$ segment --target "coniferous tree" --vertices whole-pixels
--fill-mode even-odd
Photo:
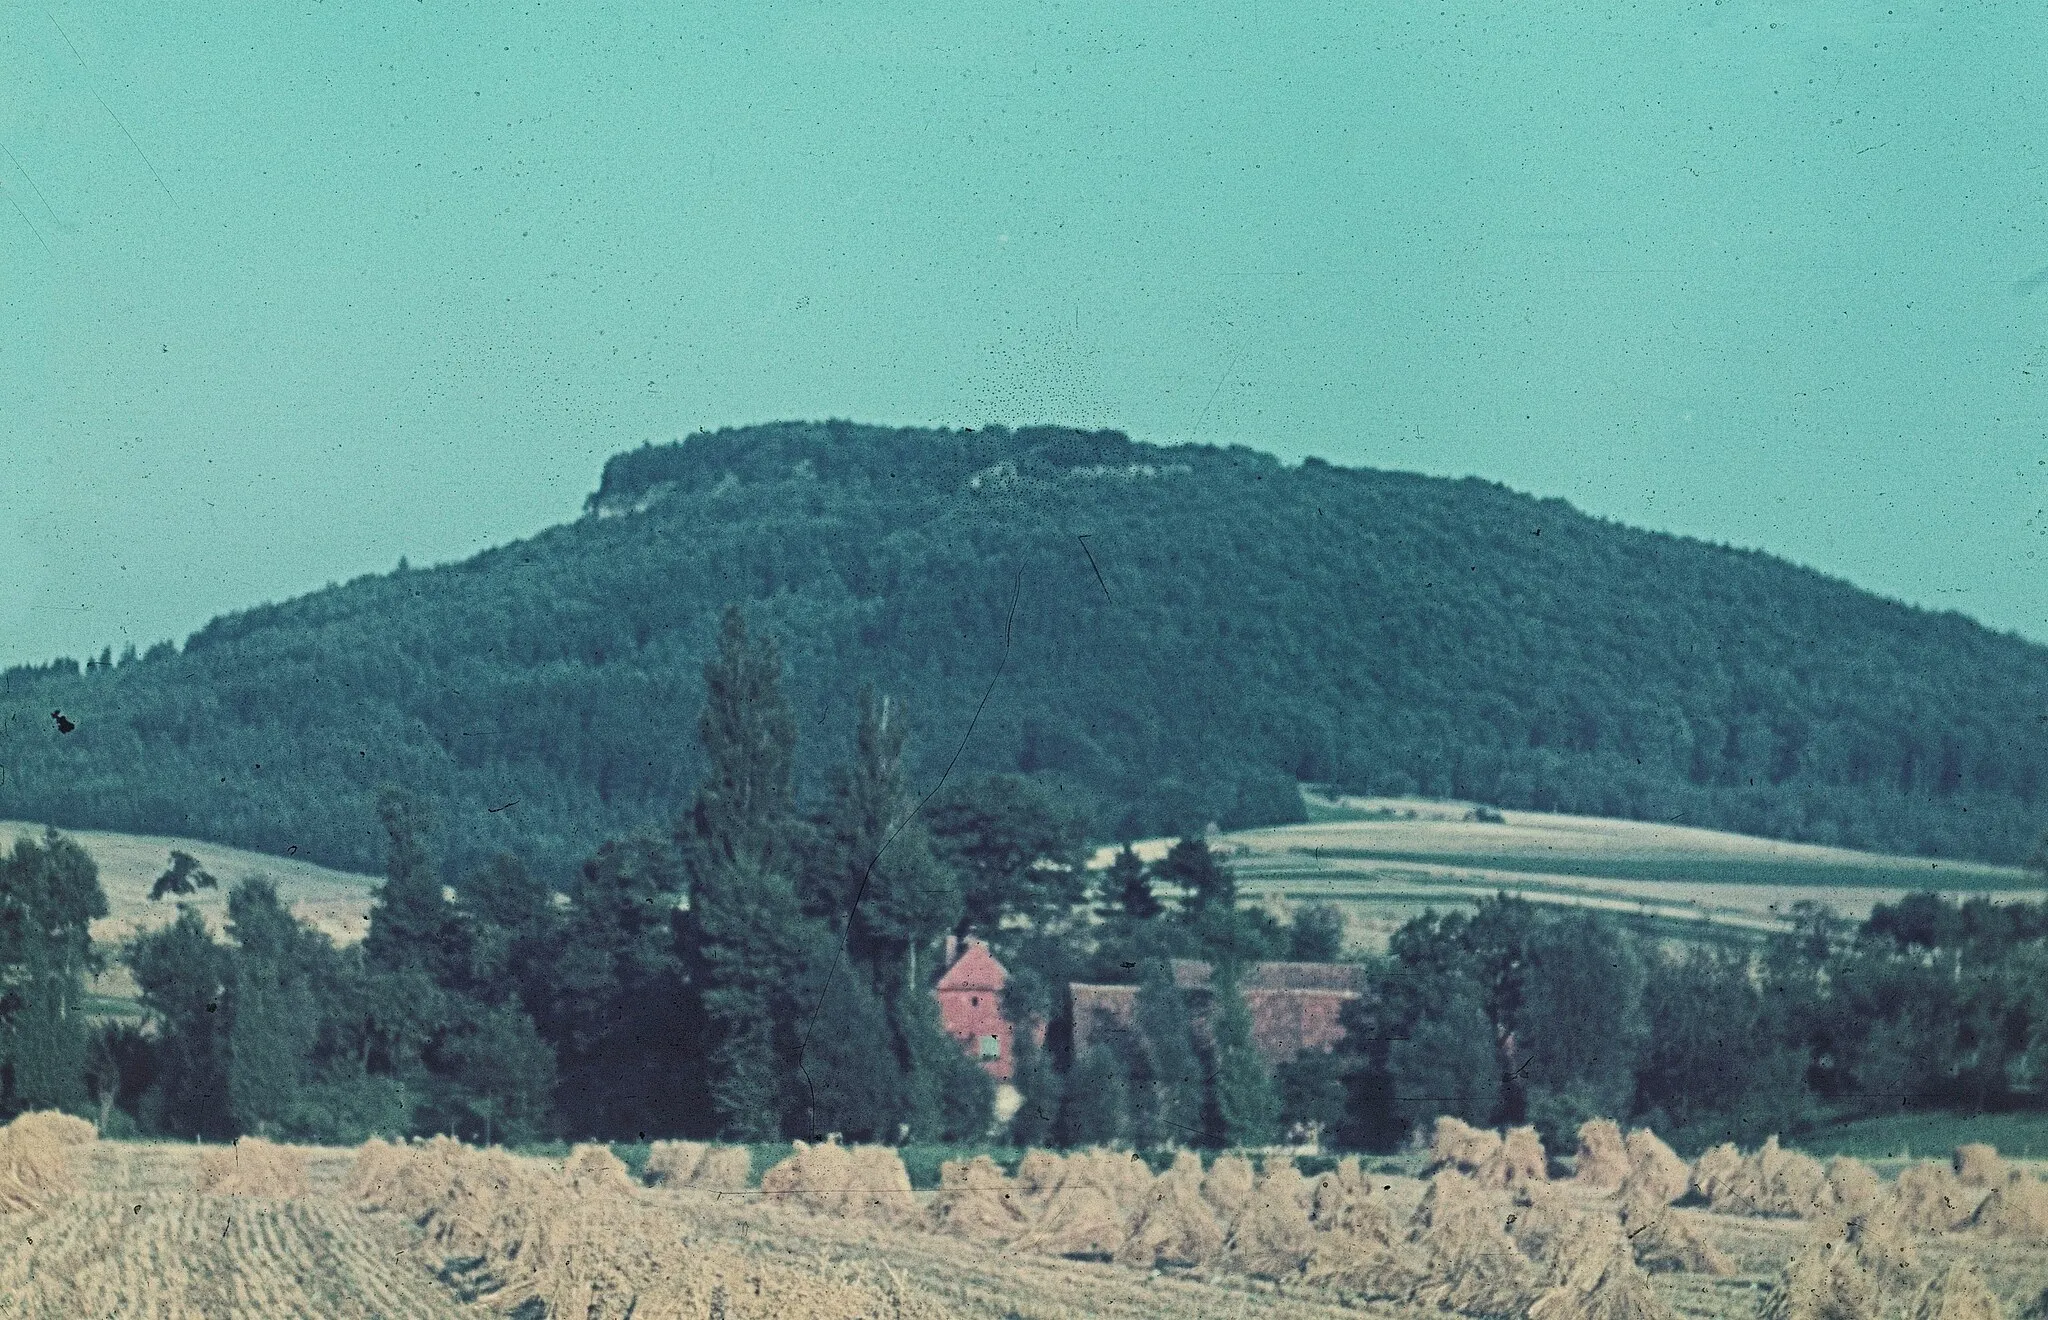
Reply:
[[[774,639],[750,636],[740,608],[728,605],[722,619],[715,655],[703,668],[707,694],[697,729],[707,757],[707,768],[687,818],[677,833],[693,871],[724,863],[748,862],[761,869],[782,864],[791,839],[789,825],[793,814],[792,777],[797,725],[781,689],[782,665]]]
[[[388,785],[378,793],[377,810],[387,841],[385,880],[376,892],[363,949],[369,1014],[387,1070],[399,1077],[415,1072],[430,1041],[447,1021],[448,1007],[442,986],[468,961],[453,945],[460,931],[428,842],[434,819],[423,801],[403,789]]]
[[[604,845],[585,865],[562,928],[549,1022],[560,1057],[565,1115],[574,1132],[617,1138],[674,1130],[684,1123],[696,1069],[689,1030],[697,1015],[676,942],[684,880],[673,849],[664,841],[640,837]]]
[[[1031,967],[1021,966],[1011,971],[1003,991],[1003,1014],[1013,1027],[1013,1058],[1012,1083],[1023,1098],[1010,1123],[1010,1142],[1021,1147],[1048,1144],[1054,1137],[1061,1106],[1063,1078],[1037,1037],[1039,1028],[1051,1018],[1050,992],[1043,978]]]
[[[963,907],[956,875],[937,858],[908,786],[903,761],[908,726],[900,704],[869,689],[863,691],[854,762],[835,776],[830,797],[816,827],[816,842],[798,885],[808,911],[844,936],[853,963],[866,968],[880,991],[891,1001],[908,985],[911,952],[954,925]]]
[[[781,1137],[785,1118],[797,1113],[795,1065],[813,1030],[817,1003],[802,1001],[796,987],[821,949],[831,948],[829,935],[802,912],[788,879],[747,860],[717,866],[699,879],[689,916],[695,952],[696,989],[714,1034],[704,1064],[716,1131],[731,1139],[763,1141]]]
[[[1132,1138],[1128,1067],[1107,1044],[1096,1043],[1081,1055],[1068,1080],[1055,1130],[1060,1145],[1071,1147],[1124,1144]]]
[[[987,1135],[992,1119],[996,1083],[941,1027],[936,1000],[929,992],[901,995],[895,1004],[896,1034],[904,1044],[905,1121],[913,1141],[976,1141]]]
[[[809,1008],[807,1031],[789,1073],[791,1111],[785,1116],[785,1129],[814,1141],[836,1132],[850,1140],[894,1142],[909,1110],[909,1096],[887,1007],[864,978],[845,966],[843,952],[833,943],[814,948],[793,988],[796,1002]]]
[[[1231,872],[1220,863],[1204,839],[1197,835],[1181,838],[1154,868],[1155,878],[1178,888],[1182,894],[1181,909],[1183,915],[1192,918],[1211,909],[1227,912],[1235,910],[1237,900],[1235,879]]]
[[[791,774],[797,728],[781,689],[781,665],[773,639],[751,637],[739,610],[725,613],[715,654],[705,665],[706,700],[698,725],[709,765],[692,807],[677,831],[689,884],[689,911],[683,927],[685,953],[709,1032],[698,1064],[718,1131],[734,1139],[774,1139],[802,1108],[815,1108],[808,1090],[800,1102],[796,1094],[820,1003],[801,999],[801,988],[819,984],[814,965],[830,937],[800,906],[791,872],[800,859],[803,834],[794,819]]]
[[[1233,966],[1218,966],[1213,981],[1214,1090],[1216,1129],[1224,1144],[1231,1147],[1264,1146],[1278,1137],[1279,1099],[1273,1080],[1254,1044],[1252,1019]]]
[[[1141,921],[1160,916],[1164,907],[1152,890],[1150,876],[1144,864],[1127,841],[1113,860],[1104,881],[1104,891],[1111,896],[1114,907],[1131,919]]]
[[[1170,960],[1150,957],[1141,963],[1136,1003],[1140,1065],[1134,1078],[1133,1090],[1143,1083],[1148,1094],[1132,1103],[1136,1139],[1143,1145],[1199,1142],[1203,1136],[1204,1098],[1204,1071],[1195,1045],[1192,1016],[1185,995],[1177,985]]]
[[[320,1028],[320,1016],[307,975],[312,950],[302,947],[314,935],[301,926],[279,900],[272,881],[255,876],[237,883],[229,894],[229,933],[236,943],[232,955],[234,972],[226,1003],[229,1105],[238,1131],[272,1136],[294,1119]]]

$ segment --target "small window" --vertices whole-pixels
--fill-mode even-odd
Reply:
[[[985,1035],[980,1038],[979,1049],[979,1057],[985,1060],[999,1059],[1001,1054],[999,1037],[993,1035]]]
[[[970,996],[970,1006],[979,1007],[979,996]]]

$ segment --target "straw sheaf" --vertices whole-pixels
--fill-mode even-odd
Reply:
[[[760,1183],[762,1197],[822,1214],[844,1214],[853,1182],[852,1160],[846,1149],[834,1140],[813,1144],[797,1140],[791,1155],[765,1171]]]
[[[34,1211],[78,1189],[67,1152],[93,1139],[91,1125],[62,1114],[38,1112],[18,1116],[0,1130],[0,1214]]]
[[[1506,1210],[1468,1179],[1448,1171],[1434,1176],[1411,1221],[1410,1241],[1423,1252],[1425,1280],[1407,1298],[1412,1302],[1480,1315],[1524,1315],[1539,1295],[1540,1273],[1506,1233]]]
[[[1944,1233],[1966,1226],[1979,1206],[1981,1197],[1962,1185],[1948,1166],[1931,1161],[1923,1161],[1902,1171],[1894,1184],[1893,1197],[1902,1220],[1907,1227],[1919,1232]]]
[[[1834,1206],[1843,1214],[1855,1214],[1885,1205],[1890,1199],[1875,1172],[1856,1158],[1838,1155],[1828,1162],[1825,1174]]]
[[[92,1122],[57,1110],[43,1110],[24,1113],[14,1118],[4,1129],[21,1138],[43,1141],[62,1147],[82,1147],[98,1141],[97,1129]]]
[[[1060,1181],[1064,1164],[1064,1158],[1055,1152],[1034,1149],[1027,1152],[1021,1159],[1016,1172],[1015,1179],[1018,1189],[1024,1196],[1043,1199],[1050,1196]]]
[[[643,1170],[643,1178],[651,1185],[661,1187],[691,1187],[709,1149],[704,1143],[665,1140],[652,1143]]]
[[[573,1146],[561,1172],[570,1190],[579,1193],[631,1194],[637,1187],[628,1168],[607,1146],[591,1143]]]
[[[746,1191],[751,1184],[752,1154],[746,1147],[721,1145],[710,1148],[695,1172],[692,1184],[697,1189],[723,1194],[736,1194]]]
[[[1968,1226],[1973,1231],[1987,1236],[2031,1244],[2048,1245],[2048,1185],[2033,1176],[2021,1173],[2014,1175],[2002,1185],[1994,1188],[1968,1221]]]
[[[1611,1119],[1597,1118],[1586,1121],[1578,1130],[1578,1145],[1574,1167],[1574,1182],[1603,1191],[1615,1191],[1632,1171],[1632,1162],[1618,1126]]]
[[[1694,1165],[1691,1182],[1691,1190],[1711,1203],[1726,1196],[1740,1174],[1744,1158],[1734,1143],[1722,1143],[1703,1153]]]
[[[360,1203],[381,1204],[390,1193],[395,1180],[407,1162],[407,1157],[400,1149],[377,1137],[371,1137],[359,1147],[341,1191],[344,1199]]]
[[[1310,1258],[1303,1272],[1308,1281],[1382,1299],[1401,1299],[1426,1282],[1422,1256],[1403,1240],[1394,1216],[1384,1198],[1375,1196],[1355,1157],[1346,1157],[1332,1170],[1316,1178],[1311,1193],[1310,1222],[1314,1232]]]
[[[1650,1195],[1640,1192],[1623,1200],[1619,1222],[1637,1265],[1650,1272],[1684,1272],[1727,1278],[1738,1272],[1735,1262],[1718,1248],[1691,1217]]]
[[[1911,1312],[1911,1320],[2002,1320],[2002,1309],[1971,1262],[1966,1259],[1957,1259],[1940,1275],[1930,1281],[1917,1297]]]
[[[751,1154],[746,1147],[681,1141],[659,1141],[652,1144],[642,1175],[650,1185],[663,1188],[692,1188],[710,1191],[736,1193],[747,1189],[751,1171]]]
[[[1126,1212],[1134,1211],[1150,1191],[1154,1178],[1148,1166],[1134,1154],[1096,1148],[1069,1157],[1063,1179],[1086,1178],[1109,1193],[1120,1209]]]
[[[1557,1257],[1563,1238],[1573,1231],[1580,1214],[1562,1192],[1548,1188],[1532,1189],[1517,1197],[1512,1212],[1504,1223],[1518,1249],[1532,1261],[1547,1264]]]
[[[1809,1217],[1829,1211],[1833,1203],[1833,1195],[1820,1162],[1800,1152],[1782,1149],[1775,1134],[1727,1176],[1719,1181],[1710,1203],[1717,1212],[1761,1216]]]
[[[1474,1128],[1454,1116],[1444,1115],[1435,1120],[1429,1148],[1429,1170],[1452,1169],[1469,1174],[1477,1172],[1491,1161],[1497,1160],[1502,1146],[1502,1138],[1498,1132]]]
[[[1179,1151],[1171,1167],[1154,1180],[1131,1221],[1128,1237],[1115,1254],[1120,1263],[1150,1267],[1163,1263],[1198,1265],[1208,1263],[1222,1251],[1225,1233],[1201,1195],[1203,1172],[1200,1157],[1192,1151]]]
[[[1641,1195],[1668,1205],[1684,1196],[1690,1187],[1692,1175],[1691,1167],[1649,1128],[1637,1128],[1628,1133],[1624,1144],[1630,1163],[1630,1170],[1621,1187],[1624,1196]]]
[[[1809,1230],[1806,1242],[1824,1244],[1840,1258],[1851,1260],[1861,1274],[1882,1291],[1918,1287],[1925,1279],[1917,1250],[1894,1205],[1884,1201],[1852,1215],[1829,1215],[1816,1219]]]
[[[1963,1186],[1988,1189],[2004,1185],[2013,1171],[1994,1146],[1986,1143],[1966,1143],[1956,1146],[1952,1153],[1952,1169]]]
[[[479,1151],[439,1139],[421,1146],[365,1145],[349,1183],[417,1220],[439,1264],[438,1275],[462,1297],[501,1314],[567,1320],[678,1320],[716,1315],[735,1320],[801,1315],[901,1317],[905,1320],[942,1320],[944,1310],[890,1277],[873,1286],[822,1277],[692,1239],[689,1223],[650,1198],[620,1192],[616,1179],[601,1172],[577,1188],[574,1176],[496,1151]]]
[[[1619,1224],[1604,1215],[1586,1215],[1558,1236],[1542,1291],[1527,1309],[1528,1320],[1672,1320],[1674,1314],[1652,1289],[1649,1279],[1637,1265]]]
[[[1202,1191],[1204,1197],[1225,1223],[1233,1222],[1250,1202],[1255,1183],[1254,1167],[1246,1157],[1233,1153],[1226,1153],[1215,1157],[1203,1182]]]
[[[947,1161],[941,1165],[939,1187],[928,1212],[927,1224],[932,1231],[973,1241],[1006,1242],[1026,1224],[1025,1195],[988,1155],[979,1155],[970,1160]]]
[[[1807,1242],[1788,1262],[1760,1310],[1760,1320],[1876,1320],[1883,1312],[1876,1284],[1857,1262],[1851,1249],[1837,1238],[1819,1237]]]
[[[1533,1126],[1522,1126],[1508,1130],[1495,1149],[1477,1166],[1476,1175],[1481,1182],[1492,1186],[1514,1188],[1547,1181],[1547,1156],[1538,1133]]]
[[[278,1198],[304,1197],[308,1191],[306,1161],[303,1152],[274,1144],[260,1137],[242,1137],[227,1147],[208,1147],[200,1153],[195,1188],[202,1193],[215,1195]]]
[[[1255,1185],[1248,1204],[1231,1226],[1225,1250],[1232,1266],[1242,1272],[1282,1280],[1301,1276],[1315,1250],[1315,1231],[1310,1222],[1308,1208],[1309,1190],[1305,1180],[1290,1160],[1271,1161]]]
[[[905,1222],[916,1214],[917,1206],[908,1172],[897,1150],[883,1146],[856,1146],[849,1153],[851,1173],[846,1212],[882,1223],[893,1224]]]
[[[1315,1229],[1355,1239],[1370,1239],[1390,1245],[1400,1237],[1393,1213],[1382,1198],[1373,1196],[1370,1180],[1362,1172],[1356,1156],[1345,1156],[1334,1169],[1319,1176],[1312,1185],[1310,1197],[1310,1222]]]
[[[1017,1249],[1051,1255],[1113,1256],[1126,1239],[1126,1217],[1111,1193],[1087,1175],[1073,1176],[1069,1159],[1069,1173],[1050,1194],[1037,1220],[1012,1243]]]

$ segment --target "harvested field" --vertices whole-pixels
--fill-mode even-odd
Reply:
[[[1311,823],[1226,833],[1219,841],[1245,894],[1282,909],[1305,903],[1335,903],[1345,912],[1348,943],[1378,953],[1399,924],[1427,907],[1454,909],[1503,891],[1537,903],[1599,909],[1651,931],[1691,939],[1716,939],[1733,932],[1781,930],[1792,904],[1802,899],[1823,900],[1854,921],[1913,891],[1992,892],[2003,898],[2044,898],[2039,877],[2022,869],[1947,862],[1931,873],[1927,860],[1776,841],[1689,827],[1510,810],[1499,823],[1469,821],[1469,804],[1415,799],[1311,799]],[[1141,859],[1162,856],[1172,840],[1145,840],[1135,846]],[[1092,864],[1106,867],[1115,849],[1103,849]]]
[[[440,1141],[339,1151],[297,1148],[307,1191],[291,1199],[198,1193],[199,1167],[227,1149],[95,1142],[61,1147],[61,1174],[40,1208],[0,1218],[0,1316],[293,1317],[617,1317],[632,1298],[636,1316],[844,1315],[1009,1320],[1090,1315],[1210,1320],[1521,1315],[1735,1320],[1760,1314],[1807,1315],[1875,1297],[1873,1316],[1983,1318],[1985,1295],[2009,1317],[2048,1288],[2048,1246],[1971,1227],[1931,1234],[1877,1218],[1739,1216],[1660,1204],[1638,1187],[1631,1201],[1568,1181],[1501,1189],[1449,1172],[1432,1182],[1364,1173],[1350,1161],[1307,1183],[1279,1160],[1250,1182],[1238,1215],[1225,1218],[1208,1193],[1217,1173],[1188,1153],[1126,1203],[1138,1173],[1130,1159],[1099,1151],[1037,1164],[1053,1180],[1037,1198],[986,1157],[946,1165],[937,1192],[909,1192],[910,1215],[875,1214],[858,1147],[806,1161],[830,1167],[814,1195],[740,1193],[683,1175],[649,1188],[620,1184],[602,1147],[567,1161],[516,1157]],[[750,1310],[756,1278],[774,1305]],[[1226,1182],[1252,1164],[1220,1161]],[[1879,1183],[1880,1204],[1895,1205],[1892,1183]]]

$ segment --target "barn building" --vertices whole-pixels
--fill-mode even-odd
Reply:
[[[1251,1019],[1254,1045],[1269,1068],[1293,1059],[1303,1050],[1329,1051],[1345,1036],[1340,1017],[1344,1005],[1360,997],[1364,989],[1364,967],[1351,963],[1258,962],[1245,966],[1238,982]],[[1136,1031],[1136,985],[1073,985],[1071,990],[1074,1051],[1078,1058],[1097,1039]],[[1176,985],[1186,997],[1198,1036],[1207,1046],[1213,968],[1206,962],[1175,959],[1172,965]]]

